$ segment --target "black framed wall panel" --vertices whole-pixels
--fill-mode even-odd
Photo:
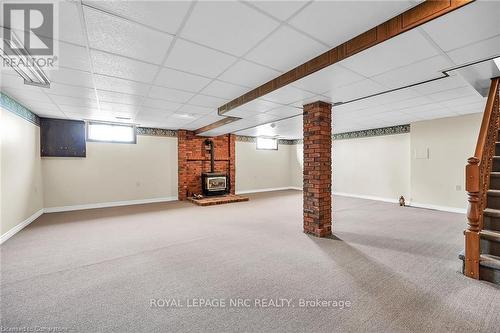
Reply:
[[[86,146],[85,123],[84,121],[44,118],[40,118],[41,152],[41,157],[86,157]]]

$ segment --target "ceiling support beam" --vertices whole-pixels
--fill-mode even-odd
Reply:
[[[227,103],[218,108],[218,114],[221,115],[229,111],[300,79],[360,52],[439,17],[474,1],[475,0],[428,0],[385,22],[318,56],[297,67]]]

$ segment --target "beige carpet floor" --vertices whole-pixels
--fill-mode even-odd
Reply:
[[[302,193],[297,191],[282,191],[251,195],[249,202],[199,208],[188,201],[48,214],[44,215],[1,246],[1,327],[56,327],[74,332],[425,332],[500,332],[500,287],[466,278],[459,273],[461,264],[456,255],[463,248],[464,215],[412,208],[401,208],[394,204],[341,197],[334,197],[334,227],[337,239],[319,239],[303,234],[301,224]],[[350,302],[350,307],[300,307],[300,299]],[[226,301],[226,307],[187,307],[187,302],[206,298]],[[255,307],[255,300],[290,299],[290,307]],[[150,300],[166,300],[175,298],[183,307],[153,307]],[[235,298],[251,302],[249,307],[228,306]]]

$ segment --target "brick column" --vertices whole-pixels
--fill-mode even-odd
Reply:
[[[331,165],[332,161],[331,156],[332,139],[331,124],[331,104],[324,102],[318,101],[302,107],[304,111],[303,118],[303,149],[304,153],[303,182],[303,214],[304,232],[319,237],[329,237],[332,233],[331,227],[332,221],[332,208],[331,185],[332,170]]]
[[[182,201],[187,199],[187,178],[188,180],[187,173],[187,130],[178,130],[177,134],[178,140],[178,200]]]
[[[229,161],[229,165],[228,169],[229,171],[229,175],[230,193],[234,195],[235,193],[235,172],[236,174],[235,165],[235,145],[236,137],[233,133],[228,135],[229,145],[229,151],[228,155]]]

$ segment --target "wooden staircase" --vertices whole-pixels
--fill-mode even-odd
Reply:
[[[486,280],[500,285],[500,144],[499,140],[500,116],[500,105],[499,88],[500,78],[493,78],[491,82],[489,93],[474,156],[468,159],[468,163],[466,167],[466,187],[469,202],[467,214],[468,226],[465,232],[465,252],[459,256],[464,261],[463,272],[466,276],[477,279]]]

